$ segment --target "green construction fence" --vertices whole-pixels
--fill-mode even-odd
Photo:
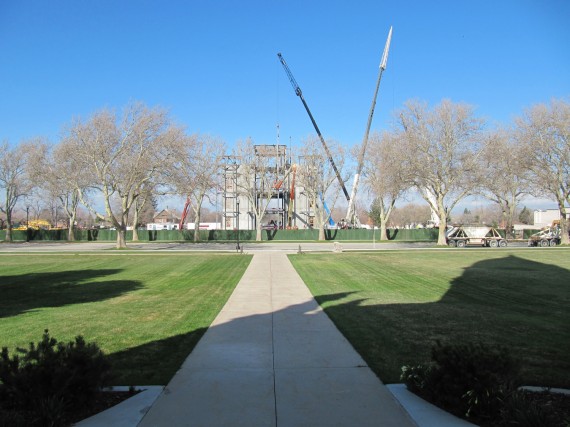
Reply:
[[[138,231],[139,241],[143,242],[194,241],[194,230],[150,230],[142,229]],[[302,230],[262,230],[262,241],[318,241],[318,230],[312,229]],[[325,230],[325,239],[332,241],[379,241],[380,230],[356,229],[348,229],[346,230]],[[68,233],[66,229],[54,230],[12,230],[13,241],[67,241]],[[391,229],[387,230],[389,240],[398,241],[421,241],[426,242],[437,241],[438,229],[430,228],[422,229]],[[117,231],[106,229],[91,229],[87,230],[74,230],[75,241],[97,241],[101,242],[116,241]],[[208,241],[217,242],[237,241],[238,230],[200,230],[200,241],[204,242]],[[256,241],[256,230],[239,230],[239,241]],[[524,240],[539,230],[524,230]],[[132,240],[133,231],[128,230],[126,237],[127,242]],[[0,242],[5,240],[6,230],[0,230]]]

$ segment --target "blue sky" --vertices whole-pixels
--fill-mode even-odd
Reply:
[[[382,52],[389,28],[394,27],[388,67],[383,77],[372,130],[389,129],[394,112],[408,99],[422,99],[433,105],[445,98],[475,105],[477,114],[491,121],[507,123],[532,104],[570,96],[570,1],[509,0],[501,1],[272,1],[146,1],[108,0],[76,1],[0,1],[0,139],[14,143],[42,135],[57,143],[62,127],[78,116],[83,118],[104,107],[120,109],[132,99],[166,107],[177,122],[187,127],[189,133],[206,133],[222,138],[229,146],[250,136],[257,144],[277,143],[277,123],[280,127],[280,143],[296,145],[314,131],[300,100],[296,97],[276,54],[281,51],[297,80],[325,138],[334,138],[349,147],[362,140]]]
[[[41,134],[56,142],[62,127],[76,116],[86,117],[102,107],[121,108],[132,99],[168,108],[176,121],[186,126],[190,133],[199,132],[219,136],[230,145],[249,136],[257,143],[275,143],[277,122],[280,126],[281,143],[296,143],[314,131],[277,58],[277,52],[282,52],[305,96],[324,136],[351,146],[362,139],[384,43],[390,26],[395,27],[387,70],[384,74],[372,129],[389,128],[393,110],[400,108],[407,99],[417,98],[433,104],[444,98],[475,104],[477,113],[493,122],[508,122],[532,104],[570,95],[570,1],[373,1],[369,2],[245,1],[0,1],[0,139],[15,143]]]

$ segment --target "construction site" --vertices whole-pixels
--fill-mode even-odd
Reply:
[[[255,155],[263,158],[264,172],[269,171],[274,178],[269,182],[256,173],[252,175],[243,172],[244,166],[238,156],[227,156],[223,159],[222,170],[223,177],[222,202],[223,229],[230,230],[251,230],[257,228],[255,212],[263,210],[264,214],[260,221],[263,229],[308,228],[311,222],[312,213],[304,196],[303,189],[296,180],[297,164],[292,164],[285,145],[254,145]],[[253,197],[243,194],[246,188],[251,189]],[[250,180],[255,182],[245,182]]]
[[[281,53],[277,54],[295,93],[300,99],[321,142],[323,150],[322,161],[328,161],[333,169],[340,187],[346,199],[348,207],[345,217],[337,224],[332,217],[322,192],[315,198],[316,190],[308,178],[299,178],[308,175],[298,173],[309,166],[301,156],[294,163],[292,154],[286,145],[254,145],[254,158],[245,163],[241,157],[229,155],[224,157],[222,164],[222,230],[249,230],[258,229],[260,224],[262,229],[305,229],[312,228],[318,223],[315,221],[318,210],[323,214],[325,224],[330,228],[361,228],[355,206],[360,176],[362,172],[367,144],[378,93],[383,72],[386,68],[392,33],[390,29],[380,64],[378,76],[364,136],[360,150],[351,194],[347,189],[324,138],[292,73]],[[261,163],[264,168],[257,168]],[[271,179],[266,179],[269,172]]]

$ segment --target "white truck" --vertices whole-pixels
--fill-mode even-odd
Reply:
[[[446,235],[448,247],[464,247],[468,245],[477,245],[485,247],[490,247],[494,248],[499,247],[506,247],[508,244],[507,240],[499,234],[499,233],[495,228],[486,226],[457,226],[451,228]]]

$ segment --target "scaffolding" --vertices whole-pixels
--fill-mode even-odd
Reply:
[[[301,172],[307,168],[321,168],[322,164],[311,156],[299,156],[297,164],[291,164],[286,145],[254,145],[254,158],[250,160],[253,164],[243,164],[244,159],[239,156],[223,156],[221,163],[222,184],[221,188],[222,198],[222,215],[224,219],[221,229],[230,230],[252,230],[256,228],[255,210],[265,207],[265,214],[260,220],[262,229],[283,229],[312,228],[315,224],[315,214],[314,197],[309,197],[308,189],[316,187],[317,183],[313,181],[319,172],[315,171],[309,174]],[[321,195],[316,204],[326,204]],[[326,158],[318,156],[324,162]],[[252,183],[244,182],[251,179]]]
[[[284,228],[288,222],[289,186],[289,171],[291,166],[287,159],[287,149],[286,145],[254,145],[255,158],[256,163],[264,166],[255,172],[255,177],[256,209],[263,203],[267,203],[264,217],[261,220],[262,226],[269,229],[274,228]],[[272,179],[267,179],[269,175]]]
[[[231,230],[238,229],[239,225],[238,208],[239,201],[238,188],[239,162],[239,158],[235,156],[224,156],[221,163],[223,184],[222,193],[222,214],[224,218],[222,229],[227,230]]]

